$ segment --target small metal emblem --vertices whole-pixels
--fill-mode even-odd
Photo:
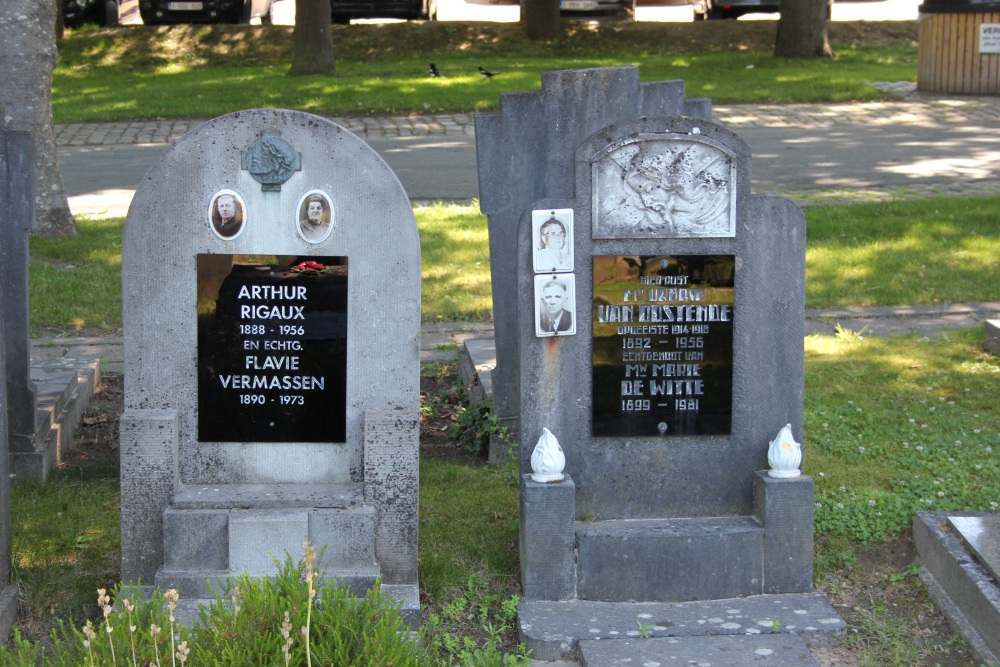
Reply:
[[[261,183],[263,191],[280,191],[281,187],[291,176],[296,171],[301,170],[301,154],[295,151],[289,143],[280,137],[280,132],[273,130],[263,130],[259,138],[247,150],[242,152],[242,168],[250,172],[254,179]]]

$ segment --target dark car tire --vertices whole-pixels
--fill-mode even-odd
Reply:
[[[245,24],[249,23],[250,17],[252,10],[252,0],[244,0],[234,9],[232,11],[227,22],[233,24]]]
[[[144,11],[140,8],[140,16],[144,25],[149,26],[153,26],[160,25],[160,23],[155,17],[155,16],[151,10]]]
[[[117,0],[105,0],[105,6],[104,19],[102,24],[107,27],[117,27],[120,22],[119,5]]]

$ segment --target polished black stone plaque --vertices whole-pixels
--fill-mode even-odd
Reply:
[[[592,433],[594,437],[658,437],[729,434],[731,430],[732,398],[735,255],[643,256],[594,256],[592,403]]]
[[[281,257],[199,254],[197,259],[198,289],[198,440],[204,442],[346,442],[346,376],[348,289],[347,257]]]

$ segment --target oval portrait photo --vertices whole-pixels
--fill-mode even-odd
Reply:
[[[233,240],[241,234],[246,224],[246,209],[245,204],[241,196],[232,190],[224,189],[215,194],[211,200],[209,208],[209,223],[215,234],[225,240]]]
[[[326,239],[332,230],[334,215],[332,201],[327,194],[319,190],[311,190],[302,197],[297,208],[297,228],[301,237],[311,243],[319,243]]]

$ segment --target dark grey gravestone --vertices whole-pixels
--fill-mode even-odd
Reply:
[[[5,296],[4,317],[1,334],[7,345],[7,372],[5,379],[9,401],[7,411],[11,473],[33,471],[35,481],[43,482],[54,460],[54,452],[36,451],[36,412],[35,387],[31,380],[28,287],[28,234],[34,219],[33,170],[30,132],[4,129],[0,168],[0,255],[3,259],[3,270],[0,278]]]
[[[674,81],[674,111],[612,119],[597,128],[578,113],[578,96],[599,107],[609,99],[594,81],[619,81],[625,70],[555,72],[549,93],[504,99],[496,131],[514,132],[523,110],[531,108],[533,128],[557,128],[558,137],[571,137],[576,124],[588,129],[556,157],[544,156],[539,174],[528,168],[530,183],[551,183],[550,194],[534,200],[519,199],[525,174],[503,168],[532,162],[505,158],[505,146],[482,169],[510,221],[516,219],[516,255],[497,249],[493,214],[490,223],[495,298],[516,298],[516,314],[505,323],[497,313],[498,370],[505,367],[502,325],[516,328],[515,376],[522,476],[532,472],[532,445],[547,427],[559,440],[574,487],[575,539],[562,540],[562,516],[568,509],[559,485],[522,486],[522,571],[526,603],[555,599],[617,603],[677,602],[775,596],[812,590],[812,481],[803,475],[767,476],[769,444],[787,423],[801,438],[804,384],[805,221],[800,209],[787,199],[750,193],[751,152],[740,136],[691,112],[681,102],[683,86]],[[556,539],[541,541],[546,521]],[[559,583],[552,590],[536,584],[545,578]],[[530,631],[545,634],[550,628],[533,624]]]
[[[208,581],[241,575],[270,576],[276,569],[272,558],[301,557],[306,540],[315,546],[329,575],[362,592],[379,580],[407,606],[407,619],[417,620],[417,556],[420,273],[419,240],[410,202],[392,171],[370,147],[339,125],[309,114],[283,110],[249,110],[211,120],[174,145],[146,175],[130,207],[123,239],[125,410],[121,422],[122,575],[126,581],[144,580],[194,598],[208,595]]]
[[[920,574],[934,603],[947,617],[951,625],[960,632],[981,663],[986,664],[1000,664],[1000,588],[993,572],[968,546],[967,541],[955,526],[962,526],[966,532],[971,532],[973,521],[995,522],[995,515],[981,512],[916,512],[913,525],[913,539],[922,568]],[[978,537],[974,541],[983,542]]]
[[[10,337],[18,332],[18,327],[8,328],[8,321],[20,316],[17,308],[9,308],[10,301],[18,303],[17,294],[9,292],[7,280],[11,280],[14,286],[26,283],[26,272],[18,279],[14,276],[9,264],[19,265],[24,273],[27,266],[14,260],[8,252],[7,242],[12,241],[9,227],[21,218],[8,216],[14,211],[9,204],[12,192],[27,186],[30,193],[30,171],[26,173],[20,168],[11,169],[11,165],[30,164],[30,133],[0,128],[0,224],[3,230],[0,234],[0,276],[5,287],[0,292],[0,377],[7,378],[8,382],[0,383],[0,442],[6,447],[0,456],[0,640],[6,641],[17,619],[18,591],[10,579],[11,547],[10,487],[7,451],[11,442],[11,436],[9,416],[13,408],[24,409],[20,404],[11,401],[10,375],[7,361],[9,349],[20,349]],[[16,387],[21,391],[26,377],[22,376]],[[33,417],[34,405],[29,411]]]
[[[615,67],[599,69],[544,72],[541,92],[501,94],[501,112],[476,116],[477,153],[481,210],[488,216],[497,366],[492,372],[494,411],[518,441],[518,413],[520,409],[520,345],[518,341],[521,314],[516,286],[510,279],[518,270],[518,227],[527,208],[537,199],[573,197],[575,183],[572,165],[575,149],[591,134],[614,123],[642,115],[681,115],[711,119],[711,103],[704,99],[685,99],[683,81],[640,83],[638,67]],[[503,452],[491,457],[503,461]]]

